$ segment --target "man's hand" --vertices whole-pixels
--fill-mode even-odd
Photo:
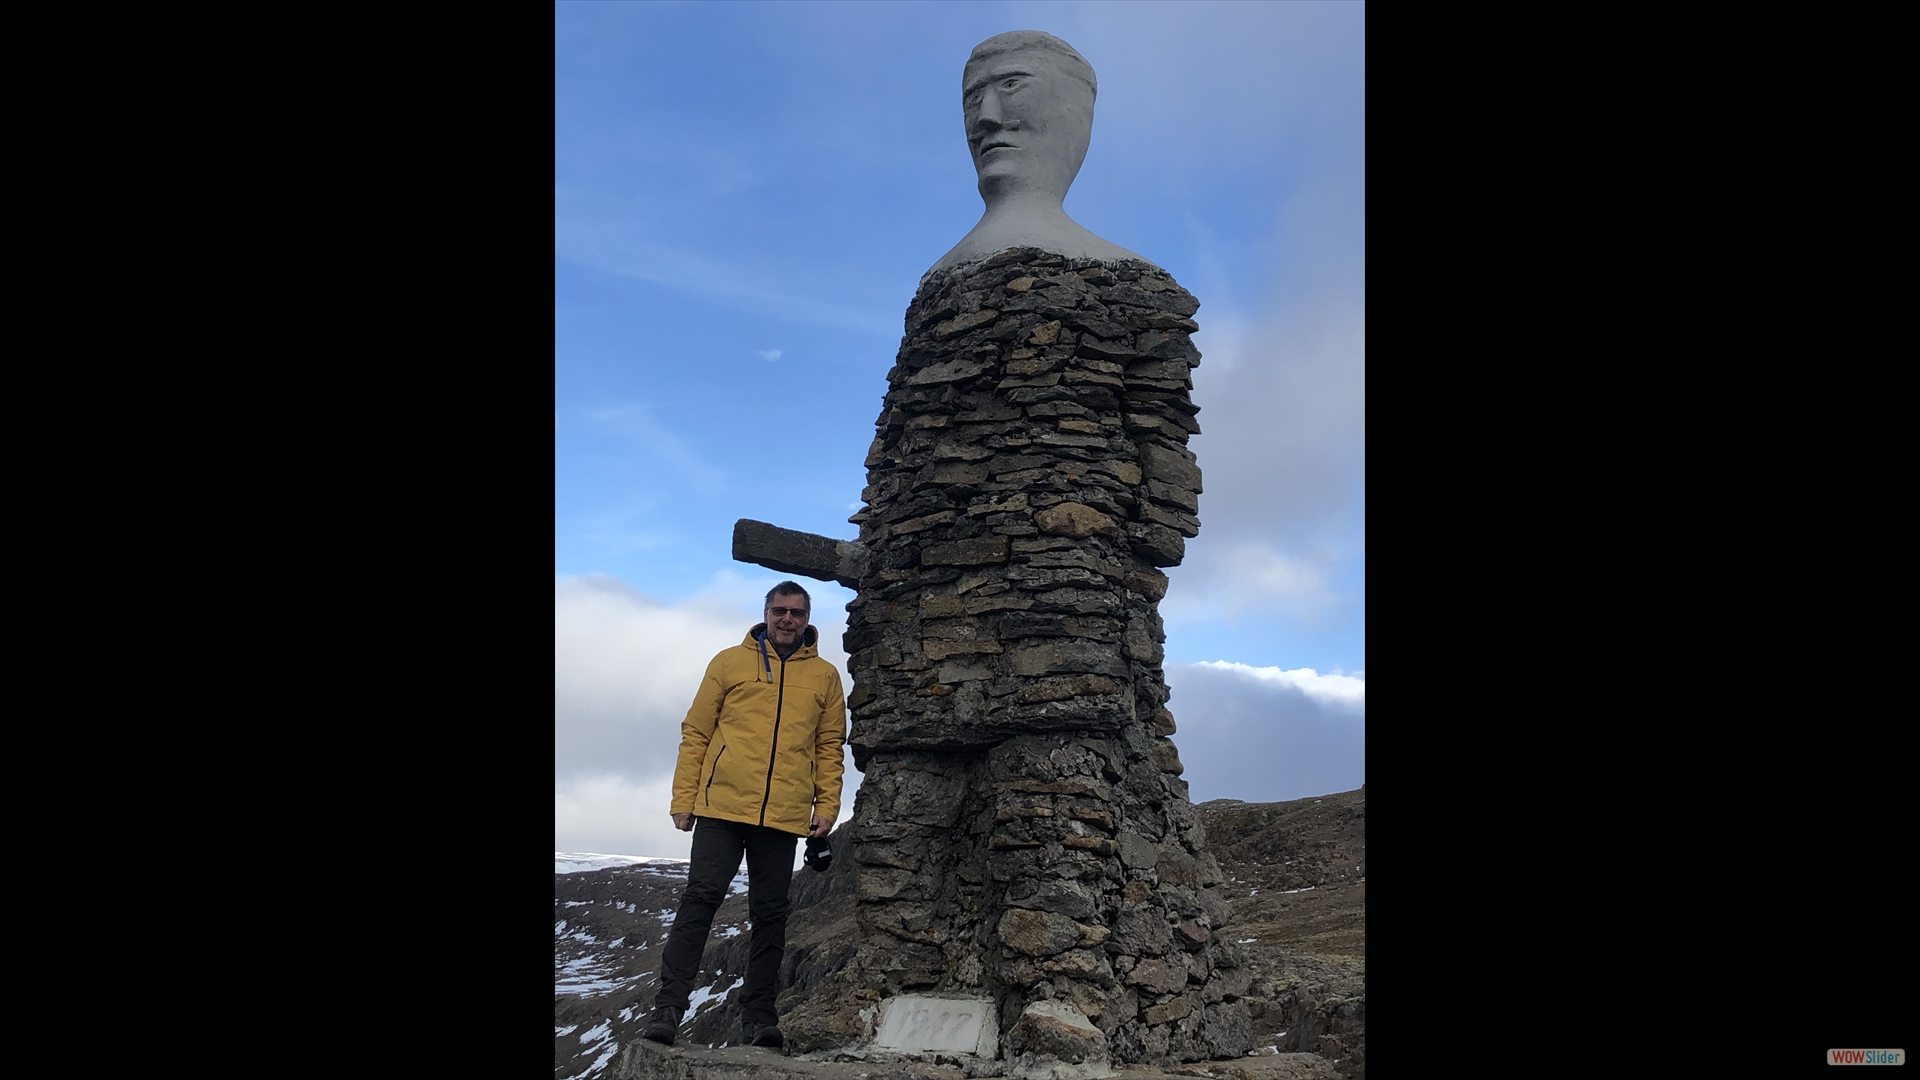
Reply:
[[[671,815],[673,821],[676,828],[680,831],[691,831],[693,828],[693,820],[694,816],[690,813],[678,813]]]
[[[833,827],[833,823],[816,815],[811,818],[811,828],[808,835],[815,838],[827,835]]]

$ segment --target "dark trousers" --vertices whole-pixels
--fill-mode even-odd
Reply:
[[[750,1037],[755,1028],[777,1024],[775,1004],[778,977],[785,944],[789,886],[798,836],[774,829],[712,818],[695,817],[688,881],[665,947],[656,1005],[666,1005],[685,1011],[697,975],[715,911],[726,896],[729,882],[737,874],[744,851],[749,875],[748,896],[752,933],[742,998],[744,1033]]]

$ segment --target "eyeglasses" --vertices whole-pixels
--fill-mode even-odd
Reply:
[[[800,608],[791,608],[774,606],[768,608],[768,612],[775,617],[795,616],[803,618],[807,617],[809,610]]]

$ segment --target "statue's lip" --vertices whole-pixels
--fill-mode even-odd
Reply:
[[[1016,143],[1001,141],[991,141],[982,144],[979,152],[983,154],[993,149],[1018,148]]]

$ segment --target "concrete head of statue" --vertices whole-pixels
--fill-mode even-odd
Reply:
[[[1063,201],[1089,150],[1096,88],[1094,72],[1085,59],[1066,42],[1040,31],[1015,31],[994,36],[976,46],[963,69],[963,112],[966,136],[985,207],[980,222],[929,270],[939,270],[1014,248],[1031,247],[1073,258],[1146,260],[1088,231],[1065,212]]]
[[[1004,198],[1041,197],[1057,203],[1064,199],[1088,152],[1097,86],[1093,69],[1077,51],[1060,39],[1040,31],[1013,31],[989,38],[975,47],[963,70],[963,107],[965,131],[976,169],[981,197],[991,205]]]

